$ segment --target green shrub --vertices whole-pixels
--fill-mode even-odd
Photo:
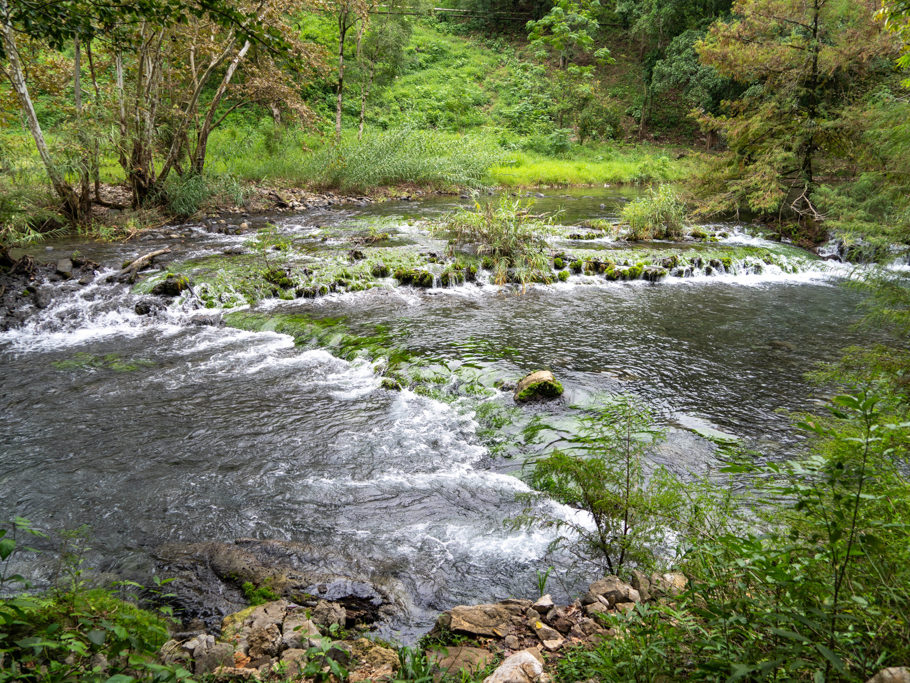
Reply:
[[[484,203],[475,202],[473,210],[460,209],[432,229],[434,233],[449,237],[453,243],[475,245],[478,254],[483,255],[483,265],[493,271],[495,283],[500,284],[512,281],[525,285],[533,281],[542,281],[550,278],[550,264],[547,254],[547,235],[553,231],[548,217],[531,213],[530,204],[523,204],[521,200],[502,195],[498,202],[488,201]]]
[[[622,216],[629,225],[627,237],[633,240],[666,239],[679,239],[685,235],[685,206],[673,189],[667,185],[661,185],[655,192],[652,187],[647,195],[634,200],[623,207]]]
[[[535,463],[528,482],[534,489],[563,504],[582,510],[590,515],[594,528],[576,518],[564,519],[541,518],[533,506],[537,496],[533,494],[522,496],[529,504],[522,516],[512,521],[517,526],[541,523],[565,531],[553,542],[553,547],[562,546],[581,557],[601,563],[609,573],[615,574],[632,563],[640,567],[652,566],[656,562],[652,549],[662,539],[661,523],[672,516],[672,510],[679,504],[673,480],[665,470],[657,469],[646,482],[643,464],[644,452],[662,438],[662,433],[655,428],[650,411],[638,400],[629,396],[618,396],[581,418],[577,432],[568,436],[566,449],[555,451]]]

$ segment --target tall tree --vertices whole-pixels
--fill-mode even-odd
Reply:
[[[724,133],[731,153],[720,158],[703,177],[702,192],[710,196],[705,206],[707,211],[737,210],[742,207],[771,214],[790,209],[811,226],[822,218],[812,198],[817,188],[818,161],[843,149],[854,131],[844,118],[845,108],[863,91],[863,77],[888,50],[888,42],[879,24],[873,20],[876,0],[736,0],[730,21],[717,21],[697,47],[702,62],[747,87],[740,98],[728,104],[725,116],[704,115],[701,123]]]

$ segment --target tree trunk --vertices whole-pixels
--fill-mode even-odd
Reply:
[[[205,119],[197,134],[197,144],[191,164],[192,171],[198,174],[203,174],[208,139],[214,127],[213,122],[214,114],[224,95],[239,65],[251,47],[251,42],[247,40],[231,61],[208,108]]]
[[[82,155],[79,166],[79,211],[81,216],[87,216],[91,210],[91,178],[93,165],[90,153],[88,149],[88,140],[84,130],[83,115],[81,69],[81,41],[78,34],[74,34],[74,65],[73,72],[74,104],[76,113],[77,129],[77,137]]]
[[[0,36],[9,64],[9,78],[18,98],[43,165],[54,190],[64,204],[63,210],[73,220],[80,220],[78,197],[54,164],[49,151],[26,84],[11,22],[9,8],[7,0],[0,0]]]
[[[358,140],[362,140],[364,130],[366,103],[373,83],[375,71],[375,66],[371,65],[369,72],[369,78],[366,84],[362,85],[360,116],[358,134]]]
[[[346,33],[349,27],[347,24],[348,10],[342,10],[339,14],[339,40],[337,82],[337,96],[336,111],[335,134],[335,145],[339,143],[342,130],[343,83],[344,77],[344,50]]]

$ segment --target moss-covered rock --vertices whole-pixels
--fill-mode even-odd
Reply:
[[[552,372],[545,370],[539,370],[529,374],[518,383],[514,395],[514,401],[519,402],[526,402],[538,400],[550,400],[560,397],[564,390],[562,384],[556,380]]]
[[[186,275],[169,274],[164,280],[156,284],[151,290],[151,294],[160,296],[175,297],[192,286],[192,282]]]

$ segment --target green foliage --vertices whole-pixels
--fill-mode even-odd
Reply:
[[[181,176],[175,174],[169,176],[164,185],[163,191],[166,198],[166,206],[173,215],[184,218],[191,216],[201,209],[209,201],[217,198],[222,203],[228,203],[236,206],[243,204],[244,190],[233,176],[221,176],[215,177],[192,173],[188,173]]]
[[[482,203],[476,200],[473,210],[460,209],[446,218],[444,222],[432,228],[435,233],[449,237],[453,244],[474,245],[479,255],[490,256],[495,281],[500,285],[512,281],[525,284],[550,276],[547,236],[552,230],[549,217],[531,214],[531,205],[502,194],[498,202],[489,201]]]
[[[571,552],[601,563],[609,573],[615,574],[632,563],[642,566],[654,565],[652,549],[665,533],[663,525],[678,502],[671,476],[665,470],[657,470],[646,480],[643,462],[644,455],[663,435],[654,426],[650,411],[638,400],[629,396],[618,396],[581,418],[577,432],[566,437],[567,446],[535,462],[529,480],[532,487],[557,501],[588,513],[594,528],[578,520],[540,518],[533,510],[534,496],[526,497],[529,503],[524,515],[514,521],[517,525],[538,523],[565,531],[554,542],[554,546],[568,546]]]
[[[634,240],[665,239],[679,239],[685,235],[685,206],[671,185],[659,185],[657,191],[650,187],[648,194],[632,201],[625,205],[622,210],[622,218],[629,223],[628,238]]]
[[[886,50],[881,26],[869,20],[875,4],[869,0],[833,0],[823,3],[806,3],[799,0],[740,0],[734,7],[734,22],[716,21],[697,48],[701,61],[744,87],[741,97],[726,104],[724,116],[702,114],[699,120],[704,129],[724,134],[730,153],[716,157],[696,187],[704,202],[703,213],[734,212],[741,208],[776,216],[785,211],[809,224],[820,219],[814,198],[821,161],[842,155],[856,145],[857,132],[846,115],[848,105],[863,94],[871,79],[861,77],[878,66],[874,60]]]
[[[896,424],[885,419],[876,396],[861,391],[835,397],[830,403],[830,416],[809,417],[800,425],[815,437],[812,454],[797,462],[753,468],[765,500],[784,501],[758,510],[763,532],[755,532],[745,518],[729,525],[725,533],[698,540],[685,559],[693,580],[694,610],[707,628],[694,643],[699,670],[719,676],[756,677],[770,676],[865,679],[888,661],[904,661],[908,654],[907,594],[903,587],[908,579],[906,538],[910,528],[910,498],[898,461],[906,447],[910,423]],[[743,467],[730,469],[742,474]]]
[[[368,188],[401,183],[414,183],[442,188],[462,186],[475,187],[480,186],[487,169],[497,161],[499,155],[476,138],[456,136],[441,136],[425,131],[406,128],[392,131],[369,132],[361,141],[347,137],[336,147],[325,146],[306,160],[302,172],[316,187],[332,187],[344,190],[363,190]]]
[[[84,529],[61,533],[61,545],[57,555],[57,588],[46,595],[23,593],[0,600],[0,681],[12,681],[49,683],[77,680],[142,681],[191,681],[190,672],[178,667],[163,666],[157,663],[157,651],[169,636],[165,622],[157,615],[117,598],[108,590],[86,590],[81,579],[86,533]],[[19,538],[24,534],[40,537],[47,537],[24,519],[16,518],[0,531],[1,589],[6,584],[25,584],[23,577],[8,572],[9,563],[17,552],[35,550],[20,545]]]
[[[251,582],[244,582],[241,587],[247,600],[251,606],[259,605],[279,599],[280,595],[268,584],[257,586]]]

